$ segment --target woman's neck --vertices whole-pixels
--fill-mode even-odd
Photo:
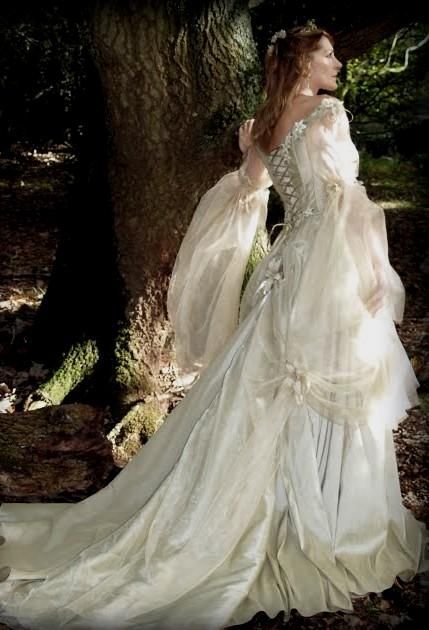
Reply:
[[[303,88],[298,91],[296,95],[297,96],[316,96],[317,94],[317,92],[310,88]]]

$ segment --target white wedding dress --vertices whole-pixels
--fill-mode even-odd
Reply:
[[[356,181],[358,156],[349,136],[347,117],[341,102],[327,96],[308,118],[294,124],[282,144],[268,155],[260,154],[285,205],[286,226],[251,278],[243,297],[240,325],[155,435],[107,487],[77,504],[2,504],[0,511],[0,532],[6,540],[1,546],[0,619],[12,628],[89,630],[96,629],[214,630],[245,622],[261,609],[271,617],[295,608],[304,616],[322,611],[351,610],[353,597],[390,587],[398,575],[407,581],[427,566],[424,550],[427,539],[425,527],[402,505],[392,431],[417,401],[417,382],[392,320],[402,318],[403,287],[388,261],[383,211],[369,201],[361,184]],[[383,307],[375,312],[373,298],[379,287],[385,297]]]

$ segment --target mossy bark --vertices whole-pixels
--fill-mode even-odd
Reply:
[[[93,374],[99,360],[100,353],[96,341],[92,339],[86,339],[73,345],[57,369],[52,374],[50,378],[41,385],[31,397],[28,402],[29,406],[33,400],[41,400],[48,405],[57,405],[61,404],[68,394],[73,390],[85,379],[89,377]]]
[[[148,399],[143,403],[138,403],[133,406],[115,426],[109,433],[107,437],[111,441],[115,461],[118,466],[124,466],[140,449],[156,431],[162,423],[167,408],[159,401],[155,398],[152,399]]]

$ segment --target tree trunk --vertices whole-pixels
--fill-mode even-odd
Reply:
[[[101,82],[109,130],[108,175],[112,213],[92,196],[93,208],[86,203],[84,212],[95,214],[101,227],[100,237],[111,241],[110,245],[99,244],[95,229],[85,235],[85,222],[75,227],[64,256],[57,256],[56,268],[41,311],[41,328],[50,331],[61,313],[51,306],[59,294],[75,315],[68,320],[74,332],[66,339],[65,356],[59,368],[36,394],[48,404],[59,404],[70,391],[101,364],[112,369],[102,377],[109,380],[115,414],[121,416],[135,405],[142,411],[142,402],[150,399],[149,433],[154,426],[154,394],[159,393],[161,369],[174,359],[172,339],[166,311],[166,296],[170,274],[181,241],[200,197],[217,179],[240,162],[236,131],[239,124],[254,111],[260,90],[260,70],[246,1],[211,0],[198,12],[186,2],[171,2],[118,2],[98,3],[92,14],[93,53]],[[71,286],[76,288],[73,305],[65,294]],[[158,416],[166,412],[165,404],[158,402]],[[80,269],[79,278],[68,276]],[[110,288],[102,275],[112,279]],[[102,294],[99,290],[97,276],[101,278]],[[79,291],[79,282],[86,289]]]
[[[9,501],[17,497],[20,501],[53,500],[76,500],[97,491],[107,484],[108,480],[117,470],[112,454],[112,445],[103,434],[105,414],[101,411],[87,405],[76,404],[42,409],[26,413],[0,414],[0,501]]]

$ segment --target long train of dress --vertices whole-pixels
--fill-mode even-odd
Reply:
[[[345,148],[340,142],[346,121],[340,102],[327,99],[312,115],[295,127],[282,146],[265,160],[271,177],[280,192],[295,190],[302,207],[293,206],[292,220],[254,273],[244,295],[240,326],[156,434],[108,486],[78,504],[3,504],[0,509],[1,533],[6,539],[0,550],[5,580],[0,583],[1,619],[11,627],[39,630],[75,629],[170,629],[213,630],[247,621],[261,609],[271,616],[294,608],[306,616],[322,611],[351,610],[353,597],[391,586],[397,576],[408,579],[427,566],[424,551],[428,532],[402,504],[392,431],[416,402],[417,381],[391,318],[401,307],[400,284],[385,255],[383,224],[379,209],[369,202],[361,185],[344,173],[322,189],[319,179],[325,167],[332,174],[332,143],[337,142],[342,165]],[[389,301],[375,316],[364,307],[381,264]],[[330,144],[327,158],[320,165],[320,134]],[[317,139],[317,167],[305,172]]]

